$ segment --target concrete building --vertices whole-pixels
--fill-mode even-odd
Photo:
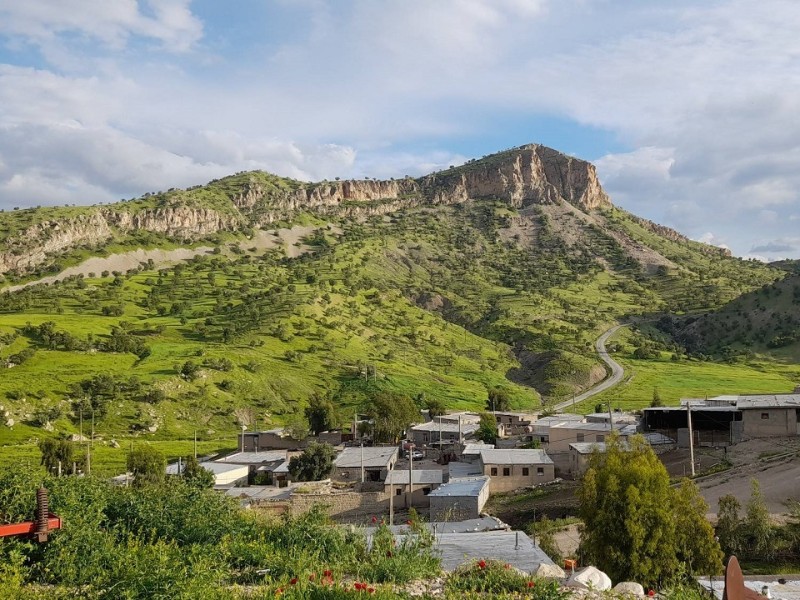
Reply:
[[[540,418],[532,424],[532,428],[531,439],[538,441],[543,444],[549,442],[549,434],[551,426],[568,423],[578,423],[583,422],[583,416],[575,414],[559,414]]]
[[[238,484],[246,484],[248,479],[249,469],[248,465],[226,464],[210,461],[199,462],[201,467],[211,472],[214,477],[214,487],[222,489],[232,487]],[[185,462],[168,464],[166,470],[167,475],[178,475],[182,473],[185,466]]]
[[[214,462],[225,464],[244,465],[249,468],[249,480],[252,484],[254,478],[258,475],[266,481],[263,482],[269,485],[273,483],[273,474],[275,469],[287,461],[287,450],[272,450],[274,451],[250,452],[237,452],[215,460]]]
[[[524,413],[503,411],[492,411],[491,414],[493,414],[497,422],[499,436],[504,437],[527,434],[532,432],[532,423],[536,421],[536,416],[528,413]]]
[[[496,450],[481,450],[479,461],[483,474],[491,478],[490,487],[492,493],[509,491],[551,481],[555,478],[555,470],[554,463],[543,450],[531,449],[520,449]]]
[[[736,406],[742,415],[742,432],[745,438],[779,437],[800,435],[800,394],[785,394],[777,395],[739,396]]]
[[[471,443],[464,444],[460,454],[460,460],[463,462],[468,462],[472,463],[477,462],[480,457],[480,451],[495,449],[495,445],[479,442]]]
[[[585,442],[581,443],[573,443],[569,445],[570,452],[569,475],[575,478],[579,478],[584,474],[588,467],[590,457],[596,451],[601,453],[606,451],[605,443],[600,442],[588,443]]]
[[[461,423],[441,420],[437,417],[431,421],[411,427],[409,431],[409,438],[416,446],[424,446],[441,441],[459,443],[464,440],[473,439],[475,433],[478,429],[478,424],[474,423]]]
[[[346,447],[337,457],[334,462],[334,467],[332,478],[341,481],[357,482],[362,480],[362,469],[364,474],[363,481],[383,482],[398,460],[398,447]]]
[[[463,424],[479,424],[480,420],[480,414],[471,412],[456,412],[454,413],[450,413],[436,417],[432,420],[445,422],[448,423],[453,423],[457,424],[459,421]]]
[[[585,423],[572,421],[554,424],[549,429],[548,440],[546,446],[548,452],[568,452],[570,443],[604,443],[612,430],[607,423]],[[629,425],[614,422],[614,430],[619,431],[621,436],[625,437],[629,432],[622,430]]]
[[[385,480],[385,491],[387,495],[394,495],[394,508],[427,508],[430,504],[428,496],[434,490],[442,485],[443,471],[436,469],[427,470],[419,469],[413,470],[413,491],[409,499],[410,485],[410,470],[403,469],[390,471]]]
[[[283,428],[274,428],[276,429],[252,432],[245,431],[239,435],[240,445],[240,450],[247,452],[259,452],[267,450],[301,450],[307,446],[310,438],[302,440],[296,440],[289,436]]]
[[[490,482],[487,476],[452,479],[434,490],[428,495],[430,507],[430,521],[460,521],[479,518],[481,512],[489,497],[489,491]]]

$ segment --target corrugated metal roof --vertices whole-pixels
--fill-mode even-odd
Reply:
[[[453,461],[448,464],[448,472],[451,480],[453,479],[472,476],[482,475],[482,470],[480,464]]]
[[[368,468],[381,467],[388,467],[389,463],[397,459],[398,449],[395,447],[363,447],[363,466]],[[349,447],[344,449],[334,461],[334,466],[340,468],[360,468],[362,465],[362,447]]]
[[[493,450],[484,450],[480,452],[481,460],[484,464],[522,465],[539,464],[552,464],[553,462],[543,449],[495,449]]]
[[[424,522],[419,524],[432,532],[441,533],[475,533],[489,531],[507,531],[511,527],[499,519],[492,516],[485,516],[480,518],[461,521],[445,522],[441,521],[435,522]],[[397,535],[401,534],[412,533],[410,526],[406,524],[388,526],[392,533]],[[364,530],[365,535],[372,536],[377,531],[378,527],[365,527]]]
[[[491,444],[479,443],[469,443],[464,445],[464,450],[460,453],[463,455],[477,455],[483,450],[495,449],[495,445]]]
[[[445,433],[458,433],[459,429],[459,425],[457,423],[445,422],[437,422],[432,421],[410,427],[412,431],[442,432]],[[479,425],[472,423],[461,423],[461,430],[464,435],[477,431]]]
[[[580,454],[590,454],[596,450],[600,452],[605,452],[606,448],[605,443],[600,442],[590,443],[582,442],[577,443],[573,443],[569,444],[570,448],[575,450]]]
[[[475,497],[479,495],[484,488],[489,485],[490,478],[486,476],[479,476],[477,477],[471,477],[451,479],[449,482],[430,492],[429,496],[438,497]]]
[[[739,396],[736,404],[737,408],[744,410],[750,409],[769,408],[787,408],[800,407],[800,394],[781,394],[779,395],[763,395]]]
[[[266,462],[274,462],[286,460],[287,454],[286,450],[273,450],[275,451],[253,452],[238,452],[216,460],[215,462],[238,464],[260,464]]]
[[[436,469],[431,470],[413,469],[413,480],[414,484],[438,484],[442,483],[443,477],[443,471]],[[405,469],[401,470],[393,470],[389,472],[385,482],[388,485],[394,484],[397,485],[408,485],[409,479],[409,471]]]

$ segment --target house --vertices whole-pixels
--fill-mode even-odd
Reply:
[[[418,446],[424,446],[442,441],[447,442],[459,443],[466,439],[471,439],[480,426],[476,423],[462,423],[446,421],[437,417],[432,421],[410,427],[409,436],[412,442]]]
[[[588,423],[572,421],[554,424],[549,428],[548,441],[546,446],[549,453],[569,452],[569,444],[586,442],[595,443],[604,443],[611,432],[612,427],[604,423]],[[619,431],[621,437],[626,437],[632,430],[635,434],[635,426],[631,430],[629,425],[615,422],[613,425],[613,430]],[[629,428],[623,431],[625,427]]]
[[[237,452],[215,460],[214,462],[227,464],[244,465],[248,466],[249,470],[249,479],[251,484],[256,477],[263,480],[268,485],[273,484],[273,474],[275,469],[287,461],[287,450],[271,450],[273,451],[251,452]]]
[[[225,464],[212,461],[206,461],[198,463],[201,467],[211,472],[214,477],[214,487],[221,489],[232,487],[238,484],[246,484],[248,479],[249,469],[247,465]],[[178,475],[182,473],[186,463],[177,462],[166,466],[166,473],[169,475]]]
[[[391,447],[347,447],[334,459],[334,467],[332,478],[341,481],[362,481],[383,482],[398,460],[398,447]]]
[[[736,406],[742,416],[742,433],[745,438],[779,437],[800,435],[800,394],[782,394],[775,395],[739,396]]]
[[[547,443],[549,440],[549,434],[551,426],[567,423],[579,423],[584,421],[582,415],[572,414],[559,414],[537,419],[532,425],[531,441],[538,441],[541,443]]]
[[[471,412],[457,412],[455,413],[450,413],[432,418],[432,420],[448,423],[453,423],[458,424],[460,421],[462,425],[469,424],[480,424],[480,414]]]
[[[447,483],[443,484],[428,494],[431,521],[460,521],[479,518],[481,512],[489,497],[489,490],[490,482],[488,477],[482,476],[452,479]]]
[[[485,450],[494,449],[496,445],[479,442],[474,443],[468,443],[464,445],[460,455],[460,461],[465,462],[474,463],[479,459],[481,450]]]
[[[594,452],[605,452],[607,446],[602,442],[583,442],[581,443],[572,443],[569,445],[570,453],[569,474],[576,478],[580,478],[588,468],[590,458]]]
[[[492,493],[510,491],[523,487],[553,481],[555,477],[555,470],[554,463],[543,450],[533,449],[481,450],[479,461],[483,474],[490,477],[490,488]]]
[[[412,471],[404,470],[391,470],[385,480],[385,494],[394,496],[394,508],[401,508],[419,507],[428,508],[429,504],[428,494],[442,485],[443,473],[440,469],[427,470],[423,469],[416,469]],[[409,480],[413,481],[413,489],[409,484]],[[411,497],[409,500],[409,492],[411,492]]]
[[[492,411],[497,423],[498,433],[501,437],[531,433],[532,429],[532,423],[536,421],[536,416],[531,414],[505,411]]]
[[[242,432],[240,435],[241,448],[243,452],[258,452],[266,450],[299,450],[304,448],[308,445],[309,439],[297,440],[290,436],[288,432],[283,428],[274,428],[276,429],[252,432]]]

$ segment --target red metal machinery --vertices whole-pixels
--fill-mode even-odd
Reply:
[[[62,528],[62,521],[59,517],[49,512],[49,503],[47,490],[44,488],[38,488],[36,498],[37,498],[36,521],[27,521],[19,523],[0,525],[0,537],[33,535],[39,543],[46,542],[50,531]]]

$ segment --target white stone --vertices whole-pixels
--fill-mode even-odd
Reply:
[[[588,566],[572,575],[567,581],[566,586],[597,591],[606,591],[611,589],[612,583],[607,574],[592,566]]]
[[[535,577],[546,578],[553,578],[562,579],[566,577],[564,570],[557,565],[541,563],[533,574]]]
[[[8,418],[5,423],[6,426],[10,428],[14,426],[15,422],[16,421],[12,418]]]
[[[612,590],[620,595],[628,596],[632,596],[637,598],[645,596],[644,588],[641,584],[634,582],[619,582]]]

